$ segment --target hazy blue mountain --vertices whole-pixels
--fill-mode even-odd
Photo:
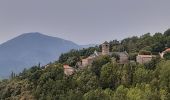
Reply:
[[[16,72],[20,72],[21,71],[25,68],[27,68],[37,64],[40,63],[43,65],[49,63],[49,62],[57,60],[61,53],[67,52],[72,49],[76,49],[80,48],[80,46],[70,41],[55,37],[48,36],[38,33],[26,33],[24,34],[19,36],[0,45],[0,75],[1,77],[8,76],[12,71]]]
[[[86,45],[79,45],[83,48],[86,48],[98,46],[98,44],[90,44]]]

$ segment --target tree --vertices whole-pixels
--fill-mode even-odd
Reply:
[[[117,65],[112,63],[107,63],[109,64],[104,65],[101,70],[100,79],[100,81],[101,87],[105,89],[106,88],[112,88],[110,89],[115,88],[116,88],[116,84],[118,84],[119,80],[118,82],[119,79],[118,78],[119,76],[117,72],[118,66]]]
[[[152,52],[157,52],[158,53],[163,51],[165,47],[165,43],[160,42],[156,42],[150,46],[152,46],[151,49],[152,47]]]
[[[81,71],[81,73],[79,73],[75,74],[73,78],[76,80],[72,80],[76,83],[74,83],[79,90],[83,93],[85,93],[89,91],[89,90],[96,89],[98,86],[98,81],[97,76],[88,69],[84,69],[86,70]]]
[[[169,60],[170,60],[170,52],[166,52],[164,55],[164,59]]]
[[[128,99],[126,100],[160,100],[159,91],[155,90],[151,88],[150,84],[146,84],[140,83],[139,85],[138,83],[135,87],[129,88],[129,89],[127,93],[127,97]]]
[[[120,85],[116,90],[114,94],[114,98],[112,99],[117,100],[127,100],[127,96],[128,88],[126,88],[122,85]]]
[[[117,60],[115,61],[119,61],[120,60],[120,56],[118,54],[114,53],[113,52],[112,57],[113,57]]]
[[[16,77],[16,74],[12,71],[10,78],[12,79]]]
[[[168,61],[162,61],[161,64],[162,64],[160,72],[160,75],[161,87],[169,91],[170,91],[170,76],[169,78],[170,74],[170,69],[169,65],[170,67],[170,62]]]
[[[164,33],[165,36],[170,36],[170,29],[167,29]]]
[[[138,66],[135,71],[133,75],[133,79],[134,83],[133,81],[134,84],[140,83],[144,83],[142,82],[146,83],[150,82],[152,78],[152,71],[145,69],[145,66],[141,65],[138,65]]]
[[[139,54],[135,53],[129,53],[129,60],[137,61],[136,60],[136,56]]]
[[[92,72],[94,72],[99,78],[100,76],[100,71],[103,65],[108,64],[106,63],[111,62],[111,60],[109,56],[102,56],[100,57],[93,62],[91,68]]]
[[[121,79],[121,84],[128,87],[129,86],[132,84],[133,80],[134,67],[133,64],[129,63],[130,64],[124,64],[122,68],[120,69]],[[119,65],[119,67],[120,67],[120,66]]]
[[[85,94],[84,94],[83,98],[85,99],[83,100],[112,100],[112,95],[110,94],[113,94],[109,92],[113,92],[111,91],[107,92],[109,91],[107,89],[106,91],[99,88],[100,89],[92,90],[91,90]]]
[[[81,60],[79,59],[81,58],[74,56],[73,57],[69,57],[66,62],[66,64],[71,65],[69,66],[75,67],[76,63]]]

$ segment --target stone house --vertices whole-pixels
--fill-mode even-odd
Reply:
[[[129,62],[129,56],[127,52],[126,51],[124,52],[112,52],[117,55],[118,55],[119,59],[117,62],[120,64],[125,64]]]
[[[100,52],[94,51],[94,54],[93,54],[88,57],[84,59],[82,59],[82,66],[79,67],[82,68],[83,68],[87,66],[92,64],[93,61],[97,58],[102,55],[109,55],[110,54],[109,49],[109,44],[106,40],[102,45],[102,52]]]
[[[136,61],[141,64],[143,64],[151,61],[151,60],[157,56],[153,55],[140,55],[138,54],[137,58],[136,56]]]
[[[68,76],[74,74],[75,70],[74,68],[69,66],[70,65],[63,65],[64,70],[64,74]]]
[[[110,46],[109,44],[106,40],[102,45],[102,52],[100,52],[94,51],[94,54],[93,54],[88,57],[84,59],[82,59],[82,66],[80,66],[80,68],[84,68],[86,66],[91,65],[94,60],[100,56],[105,55],[110,55],[110,56],[114,53],[115,53],[119,56],[119,60],[118,63],[123,64],[130,62],[129,61],[128,53],[126,52],[111,52],[109,51],[110,49],[109,50]]]
[[[119,60],[118,63],[120,64],[124,64],[129,62],[128,58],[128,54],[127,52],[112,52],[108,51],[110,50],[109,48],[110,46],[108,42],[106,40],[102,45],[102,52],[100,52],[94,51],[94,53],[88,57],[84,59],[83,59],[79,62],[77,62],[76,66],[77,66],[81,69],[83,69],[87,66],[92,64],[94,60],[95,60],[99,57],[103,55],[108,55],[110,56],[114,53],[115,53],[119,56]],[[66,65],[62,66],[64,67],[64,73],[69,76],[70,75],[74,74],[75,70],[74,68],[69,66],[70,65]]]
[[[102,54],[100,53],[96,51],[95,50],[94,54],[93,54],[88,57],[84,59],[82,59],[82,66],[79,67],[82,68],[84,67],[92,64],[94,60],[95,60]]]

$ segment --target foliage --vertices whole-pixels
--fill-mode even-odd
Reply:
[[[170,76],[169,78],[170,74],[170,69],[169,65],[170,67],[170,62],[168,61],[164,61],[160,62],[164,64],[161,66],[160,74],[160,78],[161,86],[162,87],[167,90],[170,91]]]
[[[88,93],[84,94],[83,98],[85,99],[83,100],[112,100],[112,95],[111,97],[112,91],[110,90],[103,90],[99,88],[99,89],[89,91]]]
[[[164,34],[166,36],[170,36],[170,29],[169,29],[165,31]]]
[[[170,52],[166,52],[164,55],[164,57],[166,60],[170,60]]]
[[[170,88],[169,84],[169,73],[170,73],[169,69],[170,63],[164,60],[156,63],[156,68],[152,69],[148,69],[145,65],[139,65],[131,64],[119,65],[114,62],[109,61],[105,57],[97,60],[100,63],[107,61],[107,63],[103,64],[100,71],[100,76],[98,76],[93,72],[91,68],[87,68],[83,70],[78,71],[78,72],[71,76],[65,76],[63,72],[62,64],[56,63],[52,63],[45,69],[40,68],[37,66],[32,67],[31,69],[25,70],[18,76],[14,77],[13,79],[7,80],[3,80],[0,84],[0,95],[1,99],[18,99],[25,98],[45,100],[57,99],[62,100],[68,99],[75,100],[82,100],[80,99],[91,100],[101,99],[110,100],[149,100],[160,100],[160,98],[169,99],[170,95],[169,92]],[[161,64],[164,63],[164,65]]]
[[[99,47],[95,46],[97,47],[90,47],[86,49],[84,48],[80,50],[72,50],[69,52],[64,54],[60,54],[62,55],[60,56],[58,62],[59,60],[59,63],[67,64],[71,66],[76,67],[77,62],[81,60],[81,58],[85,58],[89,56],[94,53],[95,50],[99,51]]]
[[[116,61],[120,60],[120,56],[118,54],[114,53],[112,55],[110,55],[116,59]]]
[[[103,65],[104,65],[111,61],[112,60],[108,57],[110,56],[102,56],[100,57],[92,63],[91,69],[93,73],[94,72],[99,78],[100,76],[100,71]]]
[[[117,70],[117,66],[115,63],[113,66],[113,63],[109,63],[105,65],[104,65],[101,70],[100,79],[100,83],[102,88],[112,88],[110,89],[115,88],[115,86],[118,80],[118,76],[117,72],[116,68]]]
[[[138,53],[141,55],[151,55],[151,52],[150,51],[142,50]]]
[[[70,76],[66,76],[64,73],[63,64],[68,64],[74,67],[79,60],[90,55],[96,50],[101,51],[100,45],[99,47],[93,47],[85,49],[79,50],[72,50],[69,52],[61,55],[58,61],[49,64],[45,66],[34,66],[29,69],[24,69],[22,73],[18,74],[12,73],[10,79],[0,80],[0,99],[3,100],[170,100],[170,61],[167,59],[162,59],[161,61],[159,57],[145,64],[132,63],[130,62],[127,64],[122,65],[112,61],[112,57],[108,56],[102,56],[98,58],[90,65],[86,68],[82,70],[76,68],[76,73]],[[150,33],[145,34],[140,37],[133,37],[124,39],[121,41],[114,40],[110,42],[110,49],[113,51],[122,51],[126,50],[130,55],[130,60],[135,60],[135,57],[141,49],[142,50],[149,51],[149,53],[156,54],[163,51],[167,45],[169,47],[169,39],[170,37],[168,29],[164,34],[158,33],[154,34],[152,37]],[[143,53],[146,54],[146,52]]]

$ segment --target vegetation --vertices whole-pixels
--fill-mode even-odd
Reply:
[[[164,58],[168,60],[170,60],[170,52],[166,52],[164,55]]]
[[[89,56],[94,53],[95,50],[100,51],[99,47],[95,46],[97,47],[91,47],[87,49],[83,48],[82,50],[71,50],[70,52],[63,54],[62,53],[60,57],[59,58],[59,63],[67,64],[71,66],[76,66],[76,63],[82,59],[83,58],[85,58]]]
[[[94,52],[94,50],[100,51],[101,46],[97,47],[80,50],[72,50],[69,52],[60,56],[59,61],[52,63],[48,64],[48,68],[40,67],[39,65],[31,68],[23,70],[23,72],[17,75],[13,72],[10,77],[12,78],[0,81],[0,99],[13,100],[50,100],[170,100],[170,60],[157,58],[153,59],[152,61],[145,64],[131,63],[121,65],[112,60],[110,56],[102,56],[95,60],[92,65],[83,70],[79,70],[74,74],[70,76],[66,76],[64,73],[63,64],[68,64],[76,68],[76,62],[83,58],[88,56]],[[157,33],[152,36],[148,33],[140,37],[134,37],[125,39],[120,42],[115,40],[110,41],[110,47],[112,51],[122,51],[126,50],[130,55],[130,59],[134,59],[134,56],[140,51],[147,53],[157,54],[165,49],[165,47],[170,47],[170,31],[168,30],[163,34]],[[166,57],[169,58],[169,56]]]

